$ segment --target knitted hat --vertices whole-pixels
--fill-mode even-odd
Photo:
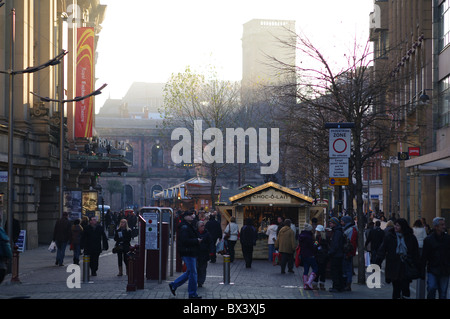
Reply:
[[[331,218],[330,218],[329,222],[331,222],[337,225],[341,224],[340,223],[338,218],[337,217],[333,217]]]
[[[308,231],[312,231],[312,226],[310,224],[306,223],[304,225],[304,229],[302,230]]]
[[[347,224],[352,222],[352,218],[349,216],[343,216],[341,220],[345,223],[343,224]]]

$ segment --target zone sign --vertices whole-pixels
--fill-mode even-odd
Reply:
[[[351,129],[329,129],[329,158],[349,158],[351,153]]]

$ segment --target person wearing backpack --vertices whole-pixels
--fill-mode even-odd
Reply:
[[[344,285],[344,291],[351,291],[352,278],[353,274],[353,258],[356,254],[358,232],[353,220],[350,216],[344,216],[341,220],[341,224],[343,229],[344,239],[344,248],[343,271],[343,275],[345,279]]]

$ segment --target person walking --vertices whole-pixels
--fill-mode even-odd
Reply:
[[[318,268],[314,253],[314,249],[313,228],[309,223],[305,223],[303,229],[298,237],[299,241],[300,249],[300,255],[303,262],[303,269],[304,267],[303,277],[304,289],[308,290],[312,290],[313,288],[312,284],[315,278],[318,271]],[[308,275],[310,267],[312,270],[311,274]]]
[[[358,239],[358,232],[354,222],[351,216],[343,216],[341,220],[341,224],[343,229],[344,237],[344,253],[343,266],[344,286],[344,291],[351,291],[352,278],[353,274],[353,258],[356,254]]]
[[[343,271],[344,247],[344,237],[341,225],[339,219],[336,217],[332,217],[329,221],[329,225],[332,230],[332,235],[331,239],[329,252],[330,264],[330,270],[332,281],[332,287],[328,290],[331,292],[342,292],[344,288],[343,275]]]
[[[102,226],[98,224],[97,218],[98,217],[94,216],[89,219],[89,225],[84,228],[82,239],[82,247],[84,250],[84,255],[90,255],[90,264],[89,264],[92,276],[97,276],[97,273],[99,265],[99,256],[102,250],[108,250],[108,239],[104,231]]]
[[[251,268],[253,257],[253,248],[256,244],[257,237],[257,233],[256,229],[253,225],[253,220],[249,218],[245,220],[245,225],[241,228],[240,235],[240,240],[242,251],[246,266],[246,268]]]
[[[317,225],[315,229],[315,240],[314,244],[315,252],[315,257],[317,264],[317,275],[314,281],[319,284],[320,290],[325,290],[326,270],[329,258],[328,257],[329,243],[329,239],[327,236],[325,229],[323,225]]]
[[[1,284],[5,277],[7,272],[8,266],[8,265],[11,261],[13,255],[12,252],[11,248],[10,239],[6,232],[4,228],[2,228],[0,223],[0,284]]]
[[[296,249],[297,245],[295,239],[295,234],[291,227],[291,220],[289,219],[284,220],[284,226],[280,230],[277,237],[275,244],[275,248],[281,253],[281,273],[283,274],[285,273],[286,265],[288,266],[288,272],[294,273],[293,267],[294,265],[294,253]]]
[[[64,259],[65,255],[65,251],[68,243],[69,243],[71,236],[71,225],[68,219],[68,213],[64,211],[62,216],[56,223],[54,228],[53,237],[53,241],[55,241],[57,249],[55,265],[63,266]]]
[[[370,254],[370,260],[371,264],[375,264],[377,253],[377,251],[381,245],[384,239],[385,235],[384,231],[381,228],[381,223],[378,219],[374,225],[374,226],[369,232],[366,239],[365,246],[366,250],[368,250]],[[370,244],[370,249],[368,248],[369,246]]]
[[[437,291],[439,295],[439,299],[447,299],[447,293],[449,281],[450,269],[450,236],[445,231],[445,219],[441,217],[435,217],[432,222],[432,229],[429,235],[425,239],[423,243],[422,263],[424,272],[426,266],[427,279],[427,299],[435,299]]]
[[[410,299],[410,290],[409,286],[412,279],[409,274],[408,270],[410,265],[419,269],[420,263],[417,240],[413,233],[413,231],[406,220],[401,217],[394,222],[394,228],[386,236],[382,244],[377,252],[377,264],[381,265],[382,261],[386,258],[385,273],[385,279],[387,283],[392,283],[393,288],[392,299]]]
[[[71,237],[70,244],[73,251],[73,263],[77,265],[79,265],[80,256],[81,250],[81,239],[83,231],[83,229],[81,225],[80,224],[80,219],[75,219],[71,228]]]
[[[119,225],[115,230],[114,234],[115,246],[113,252],[115,251],[117,253],[118,261],[118,267],[119,271],[117,276],[123,276],[123,264],[125,264],[126,269],[126,273],[128,276],[128,253],[130,249],[132,237],[132,231],[128,224],[127,219],[122,219],[119,224]]]
[[[239,229],[238,224],[237,226],[235,217],[231,217],[230,222],[226,227],[224,231],[224,238],[227,242],[227,246],[228,252],[230,256],[230,262],[233,262],[235,257],[235,246],[238,239]]]
[[[275,243],[277,236],[277,231],[278,227],[276,221],[274,220],[273,219],[270,225],[269,225],[267,229],[266,234],[268,237],[268,258],[269,262],[272,262],[273,260],[273,254],[275,251]]]
[[[198,287],[202,287],[206,279],[207,270],[208,262],[213,254],[215,255],[215,245],[209,232],[205,227],[206,223],[201,220],[197,222],[197,229],[199,236],[202,240],[199,246],[199,253],[197,259],[197,281]]]
[[[209,233],[214,246],[215,247],[216,247],[217,241],[221,239],[222,237],[222,229],[219,222],[216,219],[217,212],[215,210],[210,216],[209,220],[205,223],[205,228]],[[216,251],[214,247],[214,252],[211,256],[210,260],[211,264],[216,262]]]
[[[188,294],[190,299],[199,299],[202,297],[197,294],[198,277],[197,272],[197,258],[199,254],[200,244],[202,240],[199,235],[196,228],[195,229],[193,223],[195,216],[193,211],[185,211],[182,215],[182,220],[178,226],[178,234],[177,247],[180,255],[186,266],[187,270],[172,282],[169,285],[170,290],[175,297],[176,293],[176,289],[188,281]]]

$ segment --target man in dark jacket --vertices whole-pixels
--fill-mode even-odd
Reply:
[[[213,242],[214,246],[216,246],[217,240],[222,238],[222,229],[219,223],[216,219],[216,212],[213,212],[210,216],[210,220],[206,223],[205,227],[206,229],[209,233]],[[216,254],[215,249],[213,255],[211,255],[210,262],[215,264],[216,260]]]
[[[376,253],[379,248],[381,245],[384,239],[385,235],[384,231],[381,228],[381,223],[378,219],[375,223],[375,224],[374,228],[369,231],[365,245],[366,251],[370,243],[370,262],[375,265],[376,257]]]
[[[433,230],[431,234],[425,238],[423,245],[422,264],[424,268],[426,265],[427,275],[427,299],[435,299],[437,290],[439,294],[439,299],[446,299],[450,272],[450,235],[445,233],[445,218],[437,217],[433,219]]]
[[[176,280],[169,284],[169,288],[174,296],[177,288],[182,285],[188,280],[188,290],[189,298],[194,299],[202,298],[197,295],[197,272],[196,265],[199,252],[200,244],[202,240],[199,236],[197,231],[193,225],[193,221],[195,217],[193,211],[185,211],[182,216],[183,219],[179,225],[178,230],[178,236],[177,245],[179,252],[187,268],[186,272],[179,276]]]
[[[85,228],[82,234],[82,247],[80,247],[84,249],[84,255],[89,255],[90,259],[90,267],[92,276],[96,276],[99,264],[99,256],[102,250],[108,250],[108,240],[102,226],[98,225],[97,221],[97,217],[93,216],[95,217],[91,217],[89,225]]]
[[[330,269],[332,280],[332,287],[328,290],[331,292],[342,292],[344,288],[343,275],[344,243],[344,237],[341,225],[339,220],[337,217],[333,217],[329,220],[329,224],[332,229],[332,235],[329,252],[330,262]]]
[[[240,241],[242,249],[243,256],[246,264],[246,268],[251,268],[252,261],[253,257],[253,248],[256,244],[257,236],[257,232],[253,224],[253,220],[249,218],[245,220],[245,225],[241,228],[240,235]]]
[[[63,266],[63,262],[64,260],[66,247],[71,237],[71,225],[68,219],[68,212],[63,212],[62,218],[57,221],[54,228],[53,237],[53,241],[55,241],[57,249],[55,265]]]

